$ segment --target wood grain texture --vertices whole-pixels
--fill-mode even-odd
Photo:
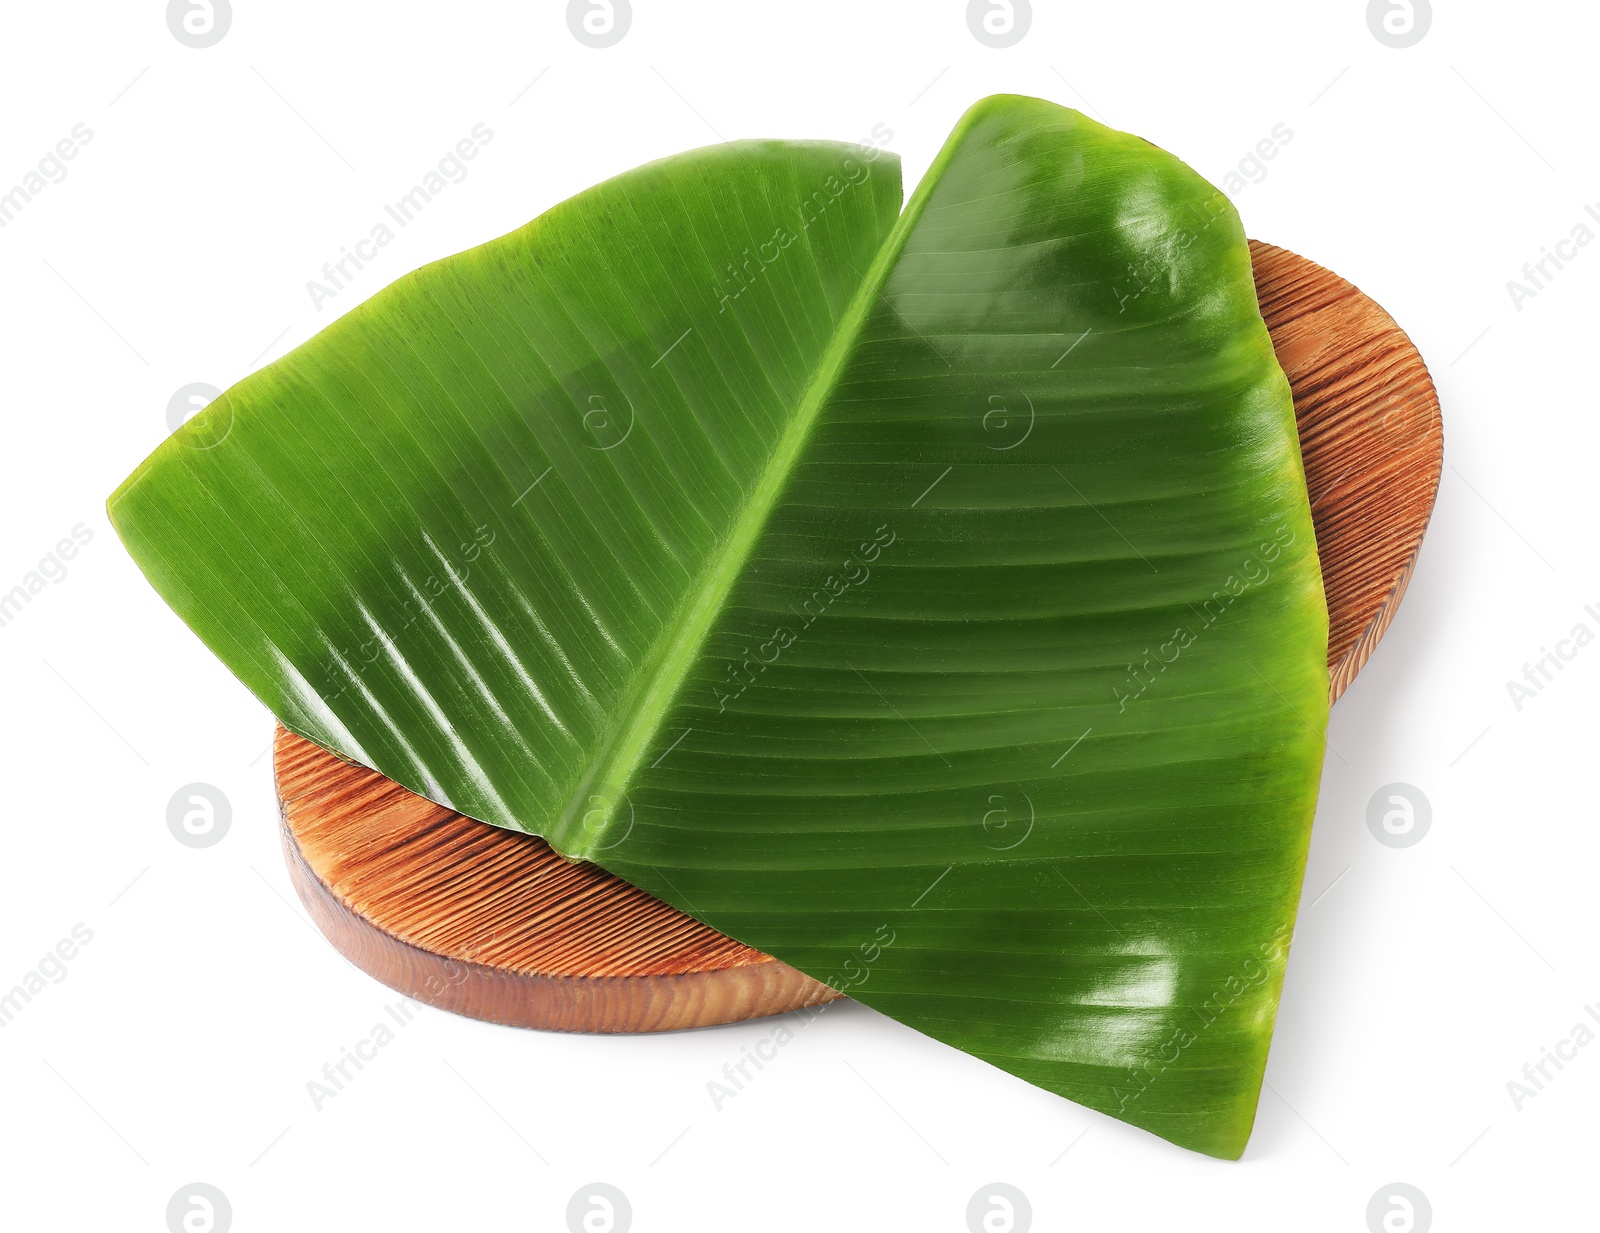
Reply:
[[[569,862],[536,837],[487,826],[429,801],[280,727],[273,750],[284,847],[293,883],[315,922],[342,955],[382,982],[425,1003],[478,1018],[516,1026],[600,1032],[645,1032],[732,1022],[830,1001],[841,995],[783,963],[730,939],[594,866]],[[1442,462],[1442,429],[1436,393],[1419,353],[1388,313],[1348,282],[1289,251],[1251,241],[1260,308],[1291,386],[1330,613],[1330,698],[1337,699],[1375,649],[1407,586],[1434,503]]]
[[[1251,240],[1258,300],[1280,363],[1290,380],[1330,616],[1330,700],[1337,700],[1373,652],[1405,592],[1433,509],[1442,467],[1443,435],[1438,396],[1421,355],[1388,313],[1346,280],[1287,250]]]
[[[430,1005],[498,1023],[563,1030],[645,1032],[736,1021],[839,996],[796,970],[718,933],[595,866],[567,861],[537,837],[491,827],[415,795],[375,771],[348,762],[279,726],[274,751],[284,846],[292,881],[315,923],[345,957],[384,983]]]

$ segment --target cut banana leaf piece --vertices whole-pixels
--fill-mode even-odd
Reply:
[[[112,521],[156,589],[287,726],[474,818],[534,832],[901,1021],[1042,1087],[1213,1156],[1237,1157],[1254,1119],[1314,810],[1327,710],[1327,621],[1289,391],[1257,309],[1245,236],[1227,200],[1170,154],[1044,101],[1002,96],[967,113],[902,212],[897,160],[830,143],[740,142],[654,163],[589,190],[506,237],[413,273],[230,391],[160,448],[111,498]]]

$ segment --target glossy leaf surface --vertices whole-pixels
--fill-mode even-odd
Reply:
[[[902,214],[896,161],[828,143],[743,143],[668,159],[597,186],[505,238],[416,272],[231,391],[161,448],[111,499],[117,529],[158,590],[287,725],[473,817],[533,831],[902,1021],[1035,1083],[1206,1153],[1237,1156],[1253,1119],[1305,857],[1326,721],[1326,617],[1288,389],[1257,311],[1243,231],[1227,200],[1169,154],[1046,102],[1002,96],[969,111]]]

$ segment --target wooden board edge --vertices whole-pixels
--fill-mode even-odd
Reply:
[[[843,995],[778,960],[678,975],[607,977],[566,977],[521,973],[437,954],[400,939],[353,910],[315,876],[300,850],[280,804],[280,836],[292,884],[316,927],[346,960],[379,982],[419,1002],[454,1013],[513,1027],[612,1034],[662,1032],[758,1018],[833,1001]]]

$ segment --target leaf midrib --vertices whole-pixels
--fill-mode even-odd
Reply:
[[[974,119],[969,112],[951,134],[907,202],[839,320],[796,411],[723,544],[710,559],[670,626],[674,631],[652,655],[654,663],[618,703],[615,713],[630,718],[610,733],[559,815],[543,834],[552,847],[571,859],[587,859],[613,845],[605,839],[625,812],[620,807],[658,733],[761,534],[864,325],[910,235]],[[585,804],[600,797],[604,821],[584,833]]]

